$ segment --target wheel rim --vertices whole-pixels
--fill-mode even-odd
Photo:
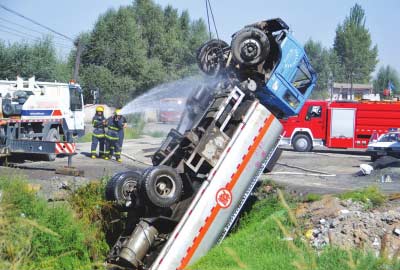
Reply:
[[[136,190],[137,186],[137,181],[136,181],[133,179],[128,179],[127,181],[126,179],[122,186],[122,194],[125,200],[130,200],[131,198],[131,194]]]
[[[299,138],[296,142],[296,146],[298,149],[305,150],[307,148],[308,144],[307,140],[304,138]]]
[[[245,60],[250,61],[255,59],[260,56],[261,51],[261,47],[259,43],[254,39],[246,39],[242,44],[240,48],[241,55]]]
[[[173,178],[171,176],[167,175],[162,175],[158,176],[155,182],[155,190],[158,196],[160,196],[162,198],[170,198],[174,196],[176,188],[175,182]]]
[[[207,51],[202,62],[204,70],[208,73],[210,73],[217,72],[219,68],[219,59],[218,55],[220,50],[222,50],[218,47],[212,47],[207,50]]]

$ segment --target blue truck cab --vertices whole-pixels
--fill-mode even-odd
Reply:
[[[259,88],[256,92],[257,97],[263,105],[272,109],[280,112],[282,117],[288,117],[293,115],[297,115],[314,88],[317,78],[317,76],[309,61],[304,49],[292,36],[289,32],[285,32],[283,40],[279,43],[280,53],[280,60],[271,73],[269,80],[266,81],[265,87]]]

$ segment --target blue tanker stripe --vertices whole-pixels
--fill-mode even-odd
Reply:
[[[22,110],[21,114],[23,115],[21,116],[51,116],[53,112],[53,110]]]

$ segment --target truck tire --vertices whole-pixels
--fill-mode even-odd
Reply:
[[[221,40],[213,39],[205,43],[198,49],[196,57],[199,68],[206,74],[210,76],[216,76],[220,72],[223,65],[223,48],[230,46],[225,42]]]
[[[60,141],[60,135],[57,129],[55,128],[51,128],[47,134],[43,138],[44,141],[48,141],[55,142]],[[50,154],[45,154],[43,157],[44,160],[47,161],[53,161],[55,160],[57,155],[54,153]]]
[[[292,144],[294,149],[298,152],[310,152],[312,149],[312,142],[309,136],[305,134],[297,134],[293,139]]]
[[[108,182],[105,188],[105,194],[106,200],[115,202],[116,205],[120,207],[125,208],[132,203],[133,196],[139,185],[142,180],[142,173],[137,171],[127,171],[125,172],[121,172],[114,175]]]
[[[259,29],[252,27],[246,27],[235,34],[232,40],[231,45],[232,55],[234,60],[239,64],[248,66],[252,66],[257,65],[266,60],[266,59],[270,52],[270,43],[268,38],[266,34]]]
[[[270,159],[268,163],[263,172],[266,173],[268,173],[272,171],[275,165],[279,159],[282,153],[282,149],[278,148],[276,150]]]
[[[148,168],[143,175],[143,180],[141,186],[141,192],[150,203],[157,207],[166,208],[171,206],[175,203],[180,199],[182,193],[183,183],[181,178],[177,172],[172,168],[168,166],[161,165]]]

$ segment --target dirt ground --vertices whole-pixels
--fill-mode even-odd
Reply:
[[[338,193],[375,184],[379,186],[385,193],[394,193],[400,191],[400,168],[397,174],[393,174],[391,183],[380,183],[380,172],[370,176],[353,176],[360,170],[359,165],[363,163],[370,163],[369,158],[363,152],[345,151],[334,151],[323,149],[310,153],[298,153],[288,149],[284,151],[273,171],[269,174],[263,175],[262,179],[271,179],[292,192],[325,194]],[[142,138],[133,140],[125,140],[122,152],[137,160],[136,162],[124,156],[123,163],[89,158],[90,143],[77,143],[78,154],[73,157],[73,166],[84,170],[84,177],[76,177],[60,175],[55,173],[56,168],[67,165],[67,157],[59,158],[54,162],[34,161],[26,161],[15,164],[13,168],[0,168],[0,172],[25,174],[32,183],[40,186],[41,192],[44,196],[50,199],[59,196],[60,187],[68,186],[70,188],[81,185],[87,182],[104,178],[108,178],[117,172],[145,166],[150,163],[150,156],[162,142],[163,138],[155,138],[148,136],[143,136]]]

